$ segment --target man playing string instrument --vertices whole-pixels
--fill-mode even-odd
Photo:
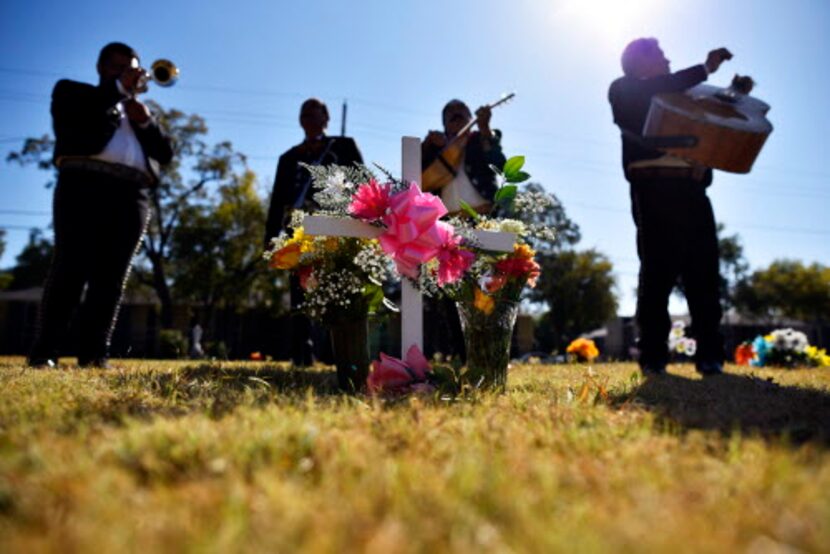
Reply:
[[[637,229],[637,244],[640,261],[637,313],[641,370],[647,375],[664,373],[668,358],[667,341],[671,325],[668,310],[668,300],[674,286],[680,284],[687,299],[697,342],[696,368],[703,375],[721,374],[724,354],[720,325],[722,312],[719,300],[719,254],[715,220],[706,189],[712,182],[712,170],[662,153],[641,136],[653,95],[658,93],[683,91],[706,80],[732,54],[724,48],[711,51],[704,63],[673,73],[656,39],[642,38],[629,43],[622,55],[623,76],[611,84],[609,95],[615,122],[622,131],[623,169],[630,186],[633,218]]]
[[[501,131],[490,129],[491,109],[487,106],[480,107],[476,112],[478,131],[470,131],[466,137],[456,137],[473,118],[468,106],[460,100],[455,99],[448,102],[442,110],[442,116],[444,131],[430,131],[422,144],[422,168],[426,169],[436,161],[444,148],[454,139],[466,140],[459,166],[452,169],[454,176],[450,183],[440,190],[440,195],[445,205],[451,213],[461,211],[461,200],[481,212],[489,211],[497,187],[495,175],[490,167],[492,165],[501,168],[506,161],[500,145]]]
[[[451,174],[449,182],[438,190],[430,190],[439,195],[450,213],[461,212],[463,202],[481,213],[489,213],[497,189],[496,176],[489,165],[502,168],[506,160],[500,145],[501,132],[490,128],[491,110],[489,106],[480,107],[476,112],[478,131],[471,131],[469,125],[473,117],[469,108],[462,100],[454,99],[446,104],[442,111],[443,131],[430,131],[422,143],[422,169],[426,170],[434,163],[443,163]],[[425,305],[426,316],[432,322],[425,330],[425,346],[428,355],[438,352],[465,358],[463,334],[454,301],[446,300],[428,300]],[[460,157],[450,156],[440,159],[454,141],[463,141],[454,145],[461,147]],[[457,166],[451,167],[445,160],[457,159]]]

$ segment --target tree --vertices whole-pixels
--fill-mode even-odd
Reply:
[[[566,250],[556,253],[545,253],[536,255],[541,267],[541,275],[536,287],[530,290],[529,297],[531,301],[546,303],[551,310],[543,315],[537,328],[537,337],[542,348],[548,350],[562,350],[574,338],[585,332],[601,326],[615,316],[618,305],[614,292],[616,281],[612,273],[613,265],[607,257],[593,249],[582,251]]]
[[[8,287],[11,291],[43,286],[46,280],[53,253],[53,245],[51,241],[43,237],[42,231],[38,229],[32,229],[29,236],[29,240],[16,259],[16,264],[11,271],[11,281]]]
[[[763,318],[771,322],[785,318],[790,318],[817,323],[830,320],[830,267],[817,263],[806,266],[801,261],[787,260],[775,260],[765,269],[756,270],[751,276],[740,283],[736,292],[736,306],[741,313]]]
[[[556,239],[550,242],[535,240],[532,245],[536,250],[547,251],[557,251],[576,244],[581,238],[581,233],[578,225],[568,217],[563,205],[555,195],[546,191],[541,184],[532,182],[525,185],[523,192],[532,194],[536,193],[550,196],[554,199],[554,203],[533,216],[529,222],[543,225],[556,231]]]
[[[11,283],[12,278],[10,272],[0,270],[0,290],[5,290]],[[0,228],[0,256],[1,258],[5,250],[6,245],[5,238],[6,231]]]
[[[718,222],[717,227],[719,256],[720,296],[723,309],[727,311],[734,307],[736,290],[738,284],[745,280],[749,265],[744,255],[744,251],[738,234],[724,236],[725,226]]]
[[[171,264],[175,296],[179,299],[186,299],[203,305],[209,320],[216,307],[238,308],[248,303],[267,304],[268,296],[274,294],[273,275],[262,258],[261,242],[265,232],[266,211],[255,187],[256,175],[249,170],[218,189],[219,201],[185,207],[181,212],[179,225],[174,228],[170,244]]]
[[[161,304],[161,327],[170,328],[173,323],[173,297],[171,293],[170,273],[172,238],[183,212],[205,198],[207,185],[229,183],[238,178],[238,168],[245,165],[245,156],[236,152],[228,141],[209,146],[202,139],[208,131],[204,118],[194,114],[188,115],[176,109],[165,110],[155,102],[147,102],[149,106],[158,119],[161,126],[174,139],[174,158],[170,164],[162,168],[159,185],[152,194],[153,216],[141,251],[150,265],[149,279],[143,279],[154,288]],[[138,274],[146,276],[146,271]],[[182,168],[187,170],[186,176]]]

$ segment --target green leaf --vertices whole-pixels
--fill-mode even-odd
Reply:
[[[472,217],[474,221],[478,221],[480,218],[480,216],[469,204],[462,200],[459,200],[459,204],[463,211]]]
[[[524,165],[525,161],[525,156],[515,156],[508,159],[505,163],[502,171],[506,179],[510,180],[512,176],[516,175],[520,171]]]
[[[514,174],[512,174],[507,178],[507,182],[512,183],[520,183],[525,181],[529,179],[531,175],[523,171],[519,171]]]
[[[518,188],[516,185],[505,185],[499,189],[496,193],[494,197],[494,202],[500,203],[509,204],[513,199],[516,195]]]
[[[372,284],[364,286],[363,294],[367,303],[369,313],[376,313],[378,309],[383,302],[384,296],[382,287]]]

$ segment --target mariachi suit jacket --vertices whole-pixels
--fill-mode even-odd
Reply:
[[[500,130],[494,129],[490,141],[490,149],[485,151],[482,145],[479,132],[471,132],[465,148],[464,170],[477,192],[487,201],[492,202],[498,187],[495,174],[490,166],[492,165],[500,169],[504,166],[506,160],[501,147],[501,139],[502,135]],[[436,160],[442,149],[430,144],[424,143],[422,147],[422,169],[426,169]]]
[[[324,166],[334,164],[348,167],[356,163],[363,163],[363,158],[353,138],[341,136],[333,137],[324,137],[325,145],[322,152],[313,153],[302,144],[296,145],[280,156],[272,192],[266,227],[265,245],[269,243],[271,238],[278,236],[285,227],[285,216],[305,192],[304,204],[313,203],[312,198],[314,192],[309,184],[310,174],[299,163]]]
[[[55,136],[55,144],[53,160],[60,167],[60,158],[75,156],[83,157],[95,155],[102,152],[120,125],[120,116],[116,105],[125,98],[118,89],[114,80],[96,86],[69,80],[60,80],[54,87],[52,95],[51,111]],[[151,118],[149,125],[143,128],[137,124],[130,122],[144,153],[148,168],[153,178],[158,179],[160,166],[170,162],[173,156],[172,141],[160,128],[156,121]]]

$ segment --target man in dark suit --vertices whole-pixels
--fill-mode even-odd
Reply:
[[[680,283],[687,298],[698,349],[695,359],[697,370],[704,375],[721,374],[724,356],[723,341],[720,331],[721,308],[719,300],[719,255],[715,220],[706,189],[712,182],[712,170],[656,150],[655,144],[641,137],[652,98],[657,93],[683,91],[706,80],[731,54],[724,48],[710,51],[705,62],[674,73],[670,72],[669,63],[655,39],[645,38],[630,42],[622,56],[623,76],[612,83],[609,92],[615,122],[622,131],[623,169],[630,186],[633,219],[636,225],[638,253],[641,262],[638,287],[637,320],[639,331],[640,367],[645,375],[664,374],[668,358],[667,341],[671,324],[668,311],[669,297],[674,286]]]
[[[314,199],[310,173],[300,163],[325,166],[335,164],[347,167],[364,161],[353,138],[341,136],[327,136],[325,132],[329,121],[327,105],[317,98],[310,98],[302,104],[300,112],[300,123],[305,135],[303,142],[291,148],[280,156],[271,198],[266,227],[265,243],[267,247],[272,239],[285,230],[292,210],[299,209],[309,212],[319,208]],[[310,320],[302,314],[296,313],[292,318],[292,360],[295,365],[311,365],[313,346],[311,341],[312,329]],[[303,302],[303,293],[297,278],[292,275],[290,279],[291,307],[295,309]]]
[[[100,80],[97,86],[66,80],[59,81],[53,91],[51,108],[55,138],[54,162],[59,169],[53,204],[53,220],[55,232],[55,249],[41,304],[39,332],[28,362],[33,367],[54,366],[73,311],[79,306],[84,289],[87,293],[80,311],[81,339],[77,352],[80,366],[107,368],[111,335],[116,321],[126,279],[149,220],[148,195],[157,182],[159,164],[169,163],[173,155],[171,141],[163,133],[145,105],[134,97],[144,88],[137,53],[123,43],[110,43],[101,50],[97,64]]]

